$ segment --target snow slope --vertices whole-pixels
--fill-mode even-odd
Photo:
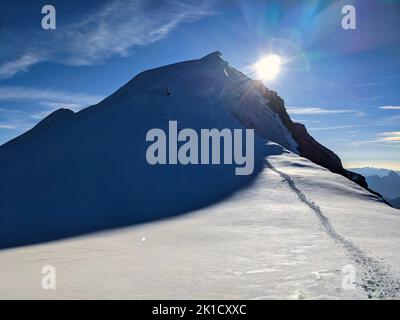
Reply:
[[[266,157],[265,167],[251,185],[228,198],[209,207],[167,220],[63,241],[0,252],[0,298],[33,298],[48,299],[71,298],[174,299],[336,299],[399,298],[400,290],[400,214],[354,183],[291,153],[284,152],[278,155]],[[41,290],[41,267],[46,264],[53,265],[57,271],[57,290]],[[343,275],[341,271],[348,264],[355,267],[357,287],[346,290],[342,288]],[[269,145],[273,150],[280,146]]]
[[[252,81],[231,67],[215,53],[203,58],[151,70],[140,74],[99,104],[75,113],[66,109],[58,110],[25,134],[0,147],[0,288],[0,298],[250,298],[254,299],[273,298],[399,298],[400,258],[400,218],[398,211],[384,204],[382,200],[350,180],[297,155],[299,146],[278,115],[268,105],[269,101],[252,85]],[[235,165],[182,166],[150,166],[145,160],[147,131],[153,128],[167,129],[169,120],[177,120],[180,128],[255,128],[257,133],[255,149],[256,170],[252,176],[235,176]],[[41,267],[47,264],[55,266],[57,271],[57,291],[41,290]],[[356,270],[357,288],[346,290],[342,288],[342,268],[350,263]]]
[[[75,114],[62,108],[46,118],[34,128],[23,135],[0,147],[0,193],[2,197],[0,204],[0,248],[34,243],[82,234],[87,232],[127,225],[175,215],[208,205],[232,193],[251,181],[260,170],[264,155],[269,152],[264,147],[264,139],[258,138],[256,142],[256,170],[255,175],[239,177],[234,174],[235,165],[213,166],[150,166],[145,159],[146,149],[151,144],[145,141],[146,133],[153,128],[160,128],[168,132],[168,120],[177,120],[179,128],[204,129],[245,128],[238,120],[251,121],[257,126],[268,126],[268,138],[296,152],[296,143],[275,113],[266,106],[265,101],[251,85],[251,80],[233,69],[215,53],[200,59],[159,68],[141,73],[112,95],[97,105],[85,109]],[[264,123],[259,123],[258,112],[264,113]],[[246,112],[246,104],[253,104],[253,111]]]

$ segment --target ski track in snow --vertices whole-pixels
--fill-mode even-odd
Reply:
[[[277,169],[267,162],[267,167],[282,177],[283,181],[288,184],[289,188],[295,193],[296,193],[300,201],[309,207],[315,214],[323,231],[332,239],[346,250],[349,258],[357,264],[361,272],[361,283],[356,284],[359,286],[367,293],[368,298],[385,299],[400,299],[400,280],[393,277],[391,273],[385,265],[380,262],[375,258],[370,257],[367,253],[351,241],[337,232],[332,225],[330,221],[323,213],[319,206],[309,199],[307,197],[296,185],[291,177]]]

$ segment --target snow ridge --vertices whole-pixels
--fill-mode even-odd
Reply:
[[[346,250],[349,258],[357,264],[361,272],[361,283],[356,284],[359,286],[365,291],[369,298],[382,299],[400,299],[400,279],[396,279],[391,273],[386,266],[377,259],[369,256],[365,251],[358,247],[355,243],[338,233],[332,225],[330,221],[323,213],[320,207],[307,197],[296,185],[292,178],[274,167],[266,161],[267,167],[279,175],[294,193],[296,193],[300,201],[306,205],[314,212],[323,231],[334,241]]]

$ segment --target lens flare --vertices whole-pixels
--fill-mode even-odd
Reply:
[[[257,63],[256,62],[255,68],[257,72],[259,78],[263,80],[273,80],[279,74],[281,67],[281,58],[277,55],[270,55],[262,59]]]

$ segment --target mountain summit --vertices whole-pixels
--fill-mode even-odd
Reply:
[[[8,248],[86,234],[90,232],[134,225],[135,227],[27,248],[0,251],[0,261],[14,261],[1,265],[0,284],[7,287],[7,296],[19,295],[41,297],[47,293],[36,284],[18,285],[18,277],[37,273],[45,260],[58,267],[65,281],[54,297],[62,297],[73,290],[80,297],[122,296],[126,298],[228,298],[232,299],[295,298],[400,298],[400,262],[395,253],[400,246],[400,218],[398,211],[385,204],[382,199],[362,187],[362,177],[344,170],[338,157],[313,139],[302,126],[291,121],[281,98],[258,81],[254,81],[233,68],[216,52],[201,59],[183,62],[143,72],[100,103],[75,113],[65,108],[54,112],[26,133],[0,147],[0,248]],[[177,123],[179,133],[188,128],[198,132],[204,129],[255,129],[253,175],[236,176],[233,164],[204,165],[151,165],[146,161],[147,133],[154,128],[167,132],[171,122]],[[353,289],[343,288],[343,275],[355,271],[357,284]],[[87,276],[90,272],[91,286],[81,279]],[[182,142],[176,140],[168,144],[174,148]],[[79,259],[81,252],[85,249],[85,259]]]
[[[284,107],[284,103],[277,93],[266,88],[261,82],[252,80],[228,64],[217,51],[200,59],[178,63],[142,72],[110,96],[99,103],[75,113],[67,108],[55,111],[26,133],[0,147],[0,184],[1,204],[0,247],[33,243],[65,237],[97,230],[133,224],[187,212],[214,203],[249,184],[263,169],[267,155],[291,152],[306,158],[365,187],[362,176],[346,171],[336,155],[313,139],[302,125],[292,122]],[[233,165],[207,166],[150,166],[146,161],[146,134],[152,127],[167,130],[169,121],[177,121],[179,128],[191,128],[198,131],[204,128],[231,129],[256,129],[255,173],[248,177],[235,177]]]

